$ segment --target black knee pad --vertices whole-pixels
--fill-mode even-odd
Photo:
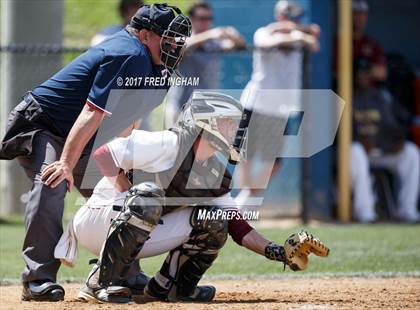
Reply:
[[[217,250],[221,249],[224,245],[227,239],[228,233],[228,221],[220,216],[212,219],[212,215],[209,219],[204,218],[200,220],[199,215],[202,214],[209,214],[213,215],[222,214],[222,209],[216,206],[203,206],[199,207],[195,207],[191,215],[190,219],[190,223],[193,229],[190,235],[191,239],[190,241],[194,240],[196,246],[197,246],[204,250]],[[205,213],[202,211],[205,210]]]

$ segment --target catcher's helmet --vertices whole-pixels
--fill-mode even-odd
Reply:
[[[161,50],[161,61],[168,71],[172,73],[176,68],[182,58],[185,48],[186,38],[191,35],[191,23],[188,17],[184,15],[178,7],[168,5],[165,3],[160,4],[143,5],[131,19],[130,26],[138,30],[145,29],[152,31],[161,36],[161,40],[160,44]]]
[[[199,131],[199,134],[208,141],[214,148],[227,156],[230,161],[234,162],[238,162],[241,157],[245,157],[245,144],[246,128],[240,128],[242,118],[244,114],[242,107],[238,101],[230,96],[220,93],[205,91],[194,91],[187,103],[183,107],[178,122],[178,126],[188,126]],[[241,143],[235,145],[235,141],[238,136],[244,137]]]

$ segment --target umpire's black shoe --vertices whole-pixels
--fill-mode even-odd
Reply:
[[[64,288],[56,283],[46,280],[45,281],[39,280],[41,281],[25,282],[23,284],[23,289],[21,299],[24,301],[49,301],[53,302],[60,301],[64,300],[65,293]]]

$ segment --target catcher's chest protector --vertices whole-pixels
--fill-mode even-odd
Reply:
[[[196,198],[192,201],[196,203],[208,201],[210,198],[219,197],[231,191],[230,186],[232,177],[225,164],[213,156],[203,163],[196,162],[192,146],[198,135],[197,131],[187,128],[178,129],[177,127],[171,130],[178,134],[179,150],[174,166],[170,169],[156,174],[156,183],[165,189],[165,196],[170,198],[175,197],[179,198],[179,205],[187,204],[189,202],[184,198]],[[163,210],[165,214],[170,211],[171,207],[169,206]]]

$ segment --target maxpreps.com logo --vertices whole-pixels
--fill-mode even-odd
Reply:
[[[198,220],[232,220],[237,219],[237,220],[241,219],[248,220],[258,220],[259,218],[259,211],[246,211],[240,212],[239,210],[235,209],[229,209],[225,210],[221,209],[213,210],[200,209],[198,210],[198,214],[197,216]]]

